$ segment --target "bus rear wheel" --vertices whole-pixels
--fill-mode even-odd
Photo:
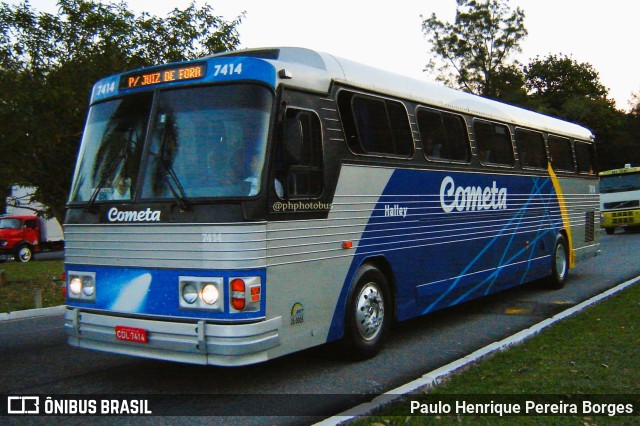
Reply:
[[[351,359],[362,360],[375,356],[381,349],[389,329],[391,318],[391,300],[389,288],[385,275],[373,265],[363,265],[358,271],[354,278],[354,283],[349,294],[345,322],[345,334],[343,342],[348,355]]]
[[[552,289],[560,289],[564,287],[566,283],[569,267],[569,260],[567,246],[564,236],[561,234],[557,237],[552,256],[552,273],[547,279],[547,286]]]

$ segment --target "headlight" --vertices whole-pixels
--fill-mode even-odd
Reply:
[[[219,297],[219,292],[217,288],[214,284],[209,283],[204,285],[202,289],[201,296],[204,302],[208,304],[208,305],[212,305],[216,303]]]
[[[192,283],[188,283],[183,287],[182,292],[182,297],[185,302],[189,304],[192,304],[196,302],[198,298],[198,291],[197,287],[193,284]]]
[[[222,312],[224,309],[223,303],[224,299],[223,277],[203,277],[181,276],[179,279],[179,307],[185,309],[198,309]]]
[[[92,297],[94,295],[95,291],[95,284],[92,278],[87,276],[83,282],[83,285],[82,290],[84,295],[88,297]]]
[[[91,302],[95,301],[96,293],[96,288],[95,273],[91,272],[84,272],[68,271],[67,274],[68,279],[67,284],[68,292],[67,294],[69,299],[73,299]]]
[[[74,295],[75,297],[80,296],[82,289],[82,279],[79,277],[75,276],[70,279],[69,284],[69,288],[70,294]]]

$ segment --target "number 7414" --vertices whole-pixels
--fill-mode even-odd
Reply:
[[[224,65],[219,64],[214,66],[215,71],[214,72],[214,76],[223,75],[227,76],[228,75],[234,75],[232,74],[240,75],[242,72],[242,63],[235,64],[231,63],[232,64],[222,64]]]

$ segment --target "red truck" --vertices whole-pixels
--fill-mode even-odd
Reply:
[[[54,229],[44,220],[33,215],[0,215],[0,262],[12,257],[19,262],[27,262],[31,260],[34,252],[39,252],[49,250],[64,250],[64,244],[63,237],[60,230]]]

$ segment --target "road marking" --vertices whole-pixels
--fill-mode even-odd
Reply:
[[[363,416],[406,395],[420,388],[426,387],[430,388],[435,386],[452,373],[465,366],[475,362],[495,352],[505,350],[515,344],[519,344],[553,324],[578,312],[640,281],[640,275],[604,292],[538,323],[498,342],[492,343],[468,355],[430,372],[415,380],[387,392],[375,398],[370,402],[361,404],[315,424],[314,426],[333,426],[353,419],[359,416]]]
[[[508,315],[522,315],[527,314],[531,312],[531,309],[526,309],[520,308],[513,307],[505,309],[504,313]]]

